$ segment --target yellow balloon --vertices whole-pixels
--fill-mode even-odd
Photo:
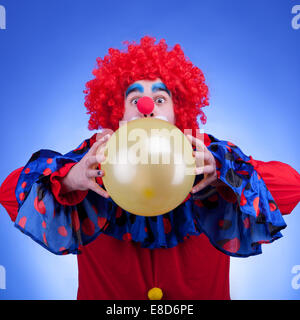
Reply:
[[[183,202],[192,188],[195,180],[195,159],[192,154],[193,149],[190,143],[186,137],[177,127],[166,121],[159,119],[145,118],[131,121],[124,124],[112,135],[106,145],[104,153],[106,157],[105,161],[100,164],[105,173],[102,179],[105,187],[114,202],[123,209],[133,214],[145,216],[157,216],[171,211]]]

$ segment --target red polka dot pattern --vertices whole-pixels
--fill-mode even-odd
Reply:
[[[104,225],[107,223],[107,219],[104,217],[98,217],[98,225],[101,230],[104,226],[105,226],[105,227],[104,231],[107,227],[107,224],[106,226]]]
[[[132,237],[130,233],[125,233],[122,238],[123,240],[127,241],[131,241],[132,239]]]
[[[43,233],[43,240],[46,246],[47,245],[48,245],[45,233]]]
[[[46,168],[43,172],[44,175],[46,176],[51,174],[52,172],[53,171],[49,168]]]
[[[34,207],[39,213],[44,214],[46,213],[46,208],[44,203],[43,200],[40,200],[39,202],[38,196],[37,196],[34,201]]]
[[[172,228],[171,224],[169,220],[170,219],[164,218],[163,217],[164,230],[165,234],[167,234],[171,232]]]
[[[216,168],[219,169],[220,169],[222,165],[221,164],[219,160],[217,159],[215,159],[216,164]]]
[[[58,233],[62,236],[65,237],[69,234],[68,233],[65,227],[64,226],[60,226],[58,229]]]
[[[202,201],[200,200],[195,200],[195,204],[199,207],[204,207],[204,205]]]
[[[259,197],[256,197],[253,201],[253,206],[255,210],[256,214],[256,218],[259,214]]]
[[[85,218],[82,223],[82,230],[84,234],[88,236],[92,236],[94,234],[95,230],[95,226],[93,222],[88,218]]]
[[[247,200],[244,194],[244,190],[243,190],[241,195],[240,202],[240,206],[243,206],[247,204]]]
[[[118,205],[116,212],[116,218],[120,218],[122,214],[122,210]]]
[[[72,226],[76,233],[78,231],[80,227],[80,223],[78,214],[77,210],[73,210],[71,214]]]
[[[277,210],[277,206],[276,203],[272,202],[269,202],[270,209],[272,212],[276,210]]]
[[[250,218],[248,217],[246,218],[245,218],[243,222],[244,226],[246,229],[250,228]]]
[[[27,217],[23,216],[25,217],[22,217],[19,221],[19,226],[23,228],[24,230],[27,221]]]
[[[223,249],[232,253],[236,253],[239,250],[240,246],[240,240],[238,238],[234,238],[234,239],[228,241],[223,245]]]
[[[225,230],[229,229],[232,225],[232,224],[231,220],[226,219],[223,219],[219,220],[218,224],[219,228]]]
[[[236,171],[236,173],[244,175],[249,175],[248,171],[242,170],[238,170],[240,171]]]

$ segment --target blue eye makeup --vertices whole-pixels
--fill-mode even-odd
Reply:
[[[138,84],[133,84],[128,87],[125,94],[126,98],[131,92],[135,92],[138,91],[142,93],[144,92],[144,87],[140,84],[136,83]]]
[[[137,92],[144,93],[144,88],[141,84],[137,83],[135,83],[131,85],[127,88],[125,95],[126,97],[132,92]],[[152,92],[163,91],[165,91],[170,97],[171,95],[170,91],[169,91],[164,83],[160,82],[161,83],[156,83],[152,85]]]
[[[164,83],[156,83],[152,85],[152,92],[161,91],[165,91],[170,97],[171,95],[171,94],[169,90],[167,88]]]

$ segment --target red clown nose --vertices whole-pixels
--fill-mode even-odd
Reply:
[[[140,113],[145,114],[151,114],[153,111],[154,107],[154,103],[152,99],[149,97],[145,96],[141,98],[140,98],[137,103],[137,107]]]

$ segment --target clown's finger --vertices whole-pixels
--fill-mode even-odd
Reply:
[[[99,146],[98,151],[97,149],[96,155],[104,156],[106,151],[108,147],[106,142]]]
[[[194,170],[196,175],[203,174],[211,174],[215,172],[215,170],[213,166],[211,165],[205,165],[207,166],[198,167],[194,168],[196,169]]]
[[[89,178],[103,177],[105,175],[103,170],[89,169],[86,172],[86,176]]]
[[[88,154],[93,155],[95,155],[100,147],[108,141],[111,136],[110,134],[106,134],[105,136],[95,142],[90,149],[88,153]]]
[[[94,168],[99,164],[104,162],[106,158],[103,154],[96,154],[98,155],[90,156],[86,159],[86,160],[85,164],[87,168]]]
[[[89,184],[89,189],[100,195],[105,198],[109,198],[109,194],[94,181],[91,181]]]
[[[211,156],[209,155],[210,154],[203,151],[193,151],[193,155],[195,158],[204,161],[202,160],[207,161],[211,161]]]
[[[195,193],[203,189],[209,185],[211,185],[214,181],[215,183],[216,178],[213,176],[209,176],[207,177],[202,180],[197,184],[193,187],[191,192],[194,193]]]
[[[106,153],[108,149],[108,145],[107,144],[108,140],[107,140],[99,146],[96,152],[96,156],[98,156],[105,157],[105,153]],[[99,157],[99,163],[105,160],[102,159],[101,161]]]
[[[205,156],[204,152],[199,152],[193,151],[193,155],[195,160],[196,167],[203,167],[206,161],[207,161],[206,158],[208,156]]]
[[[91,147],[87,154],[90,155],[96,154],[95,153],[99,147],[103,142],[103,139],[104,137],[100,139],[95,142],[94,143]]]
[[[194,137],[190,135],[187,135],[188,140],[189,140],[192,145],[196,146],[196,148],[198,151],[202,151],[204,150],[206,151],[207,149],[203,141]]]
[[[100,152],[102,153],[97,153],[96,156],[97,163],[99,163],[99,164],[104,162],[106,159],[106,155],[105,157],[104,153]]]

